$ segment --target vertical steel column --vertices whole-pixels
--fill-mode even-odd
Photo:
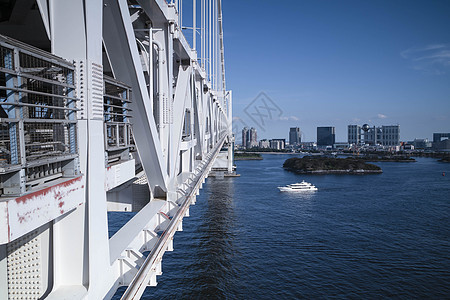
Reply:
[[[196,50],[196,1],[198,0],[193,0],[193,45],[192,50]]]
[[[227,102],[227,114],[228,114],[227,118],[228,122],[227,125],[229,145],[228,148],[228,173],[232,173],[233,171],[234,153],[234,139],[232,129],[232,91],[228,91],[226,94]]]
[[[148,39],[149,45],[149,54],[148,52],[149,58],[148,56],[149,62],[149,91],[149,95],[152,113],[153,113],[155,120],[156,120],[155,108],[154,97],[154,76],[153,71],[154,73],[153,51],[154,47],[153,46],[153,31],[152,26],[153,26],[150,22],[150,26],[148,34],[149,34],[149,41]]]
[[[216,52],[216,47],[215,43],[216,39],[216,21],[215,17],[216,13],[216,0],[212,0],[212,12],[211,16],[212,20],[212,58],[211,56],[212,64],[212,75],[211,80],[212,90],[216,90],[215,78],[216,76],[216,60],[215,62],[216,55],[215,50]]]
[[[205,0],[201,0],[201,57],[201,65],[204,70],[205,68],[205,52],[205,35],[204,37],[205,31]]]
[[[17,137],[17,125],[16,120],[8,124],[9,128],[10,150],[10,164],[19,164],[19,147]],[[15,101],[14,82],[14,76],[11,74],[5,73],[6,85],[8,89],[6,99],[8,103],[14,103]],[[14,70],[13,57],[13,52],[9,51],[4,58],[5,68],[12,70]],[[12,105],[7,107],[6,111],[9,119],[16,119],[16,105]]]
[[[76,136],[76,130],[75,126],[77,126],[73,123],[71,123],[67,126],[69,126],[69,141],[70,153],[72,154],[77,153]],[[71,85],[74,85],[73,71],[70,71],[67,76],[67,83]],[[68,113],[68,119],[71,121],[75,121],[76,113],[77,112],[73,110],[69,110]],[[69,109],[71,109],[75,108],[75,104],[76,104],[75,100],[71,99],[67,99],[68,105],[67,105]],[[74,94],[74,89],[72,88],[68,88],[68,91],[67,96],[71,98],[73,98]]]
[[[123,137],[125,146],[127,146],[127,147],[131,144],[129,143],[127,117],[128,113],[127,109],[128,107],[128,103],[127,101],[123,101],[123,104],[122,115],[123,113],[122,120],[124,124],[123,127]],[[130,90],[126,89],[122,92],[122,96],[124,100],[126,99],[131,100],[129,96],[129,91]],[[152,72],[152,70],[149,70],[149,72]],[[152,47],[151,45],[150,49],[150,51]]]
[[[209,22],[208,29],[208,36],[209,34],[208,41],[208,58],[209,62],[208,73],[208,79],[211,83],[212,75],[211,77],[212,63],[212,59],[211,61],[212,53],[212,45],[211,40],[212,34],[211,27],[212,23],[211,18],[211,4],[212,0],[207,0],[209,1],[208,6],[208,11],[209,9],[208,16],[208,24]]]

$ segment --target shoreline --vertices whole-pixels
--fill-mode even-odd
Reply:
[[[238,157],[240,156],[236,157],[235,155],[234,160],[236,161],[251,160],[263,160],[263,158],[261,157],[254,157],[256,156],[248,157]]]
[[[381,170],[367,170],[359,169],[353,170],[349,169],[343,170],[319,170],[303,171],[287,168],[285,168],[285,170],[293,172],[299,174],[321,175],[336,174],[355,175],[376,174],[380,174],[384,172]]]
[[[247,153],[252,154],[250,153],[261,154],[294,154],[301,155],[302,153],[285,152],[240,152],[242,153]],[[238,153],[239,153],[239,152],[235,152]]]

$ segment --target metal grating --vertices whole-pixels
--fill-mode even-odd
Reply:
[[[104,76],[104,90],[103,103],[104,109],[103,113],[104,117],[105,139],[105,149],[108,155],[108,164],[129,158],[129,153],[135,150],[132,134],[130,115],[131,110],[128,106],[131,101],[130,98],[130,88],[124,84],[119,82],[112,78]]]
[[[69,136],[69,128],[70,124],[50,123],[24,123],[25,137],[25,141],[26,157],[28,162],[45,159],[46,158],[59,157],[71,154]]]
[[[0,35],[0,179],[0,186],[5,186],[5,181],[12,177],[7,173],[13,173],[25,169],[26,174],[34,174],[30,177],[27,175],[27,179],[34,178],[40,174],[44,177],[62,169],[51,164],[74,159],[78,156],[77,143],[77,137],[76,104],[78,100],[75,96],[75,65],[41,50]],[[36,171],[43,168],[53,170],[48,172]],[[18,183],[10,182],[6,184],[14,187]]]

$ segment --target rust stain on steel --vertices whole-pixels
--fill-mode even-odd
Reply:
[[[9,218],[9,211],[7,205],[5,208],[7,221],[8,227],[8,240],[10,239],[11,235],[10,231],[11,231],[10,227]]]
[[[36,213],[41,210],[41,207],[37,207],[39,208],[36,208],[31,211],[29,211],[21,215],[18,212],[17,215],[18,220],[22,225],[23,221],[27,221],[31,216],[32,215]],[[46,206],[49,207],[48,203]]]
[[[55,189],[59,187],[66,187],[70,186],[76,182],[81,181],[82,177],[83,176],[78,176],[80,177],[74,178],[72,179],[61,183],[32,193],[16,198],[15,200],[18,204],[22,203],[24,204],[29,200],[39,196],[45,196],[49,193],[53,191]],[[56,195],[60,194],[59,190]]]
[[[65,197],[81,188],[79,187],[74,188],[65,190],[61,190],[61,188],[67,188],[82,180],[82,176],[77,177],[53,186],[44,189],[15,199],[17,203],[24,205],[30,200],[35,200],[50,195],[54,193],[53,197],[56,201],[61,215],[65,213],[64,204],[65,206],[65,201],[62,201]],[[29,220],[35,214],[43,208],[42,206],[41,206],[21,214],[17,212],[17,219],[21,224]],[[50,203],[46,203],[44,207],[49,209],[53,206]],[[80,187],[84,189],[84,184]]]

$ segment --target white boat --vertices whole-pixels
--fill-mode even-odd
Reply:
[[[284,187],[278,187],[278,189],[282,192],[299,192],[312,191],[316,191],[319,189],[310,183],[304,181],[304,180],[300,183],[298,183],[290,184]]]

